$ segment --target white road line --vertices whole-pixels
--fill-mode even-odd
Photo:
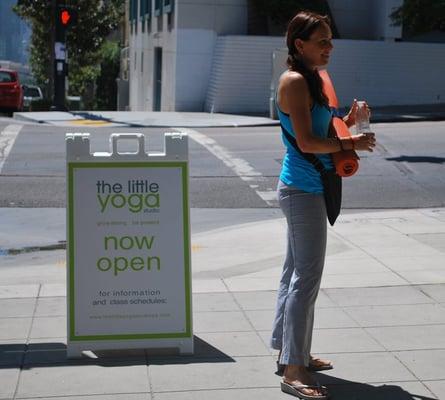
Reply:
[[[275,190],[271,188],[266,188],[266,191],[256,190],[260,186],[255,183],[267,181],[262,174],[254,169],[246,160],[232,156],[232,155],[227,149],[220,145],[213,139],[198,131],[186,128],[176,128],[174,129],[182,133],[186,133],[190,138],[207,149],[211,153],[219,159],[237,175],[244,181],[249,183],[249,185],[258,195],[261,199],[271,206],[276,206],[276,197]]]
[[[0,174],[1,174],[3,166],[15,141],[16,138],[21,129],[22,129],[23,125],[18,125],[12,124],[5,127],[0,133]]]

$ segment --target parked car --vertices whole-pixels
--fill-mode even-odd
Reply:
[[[6,69],[0,68],[0,109],[8,111],[19,111],[23,109],[23,90],[21,85],[19,79],[17,71]]]
[[[32,111],[32,102],[43,99],[43,96],[41,88],[37,86],[29,85],[23,85],[23,89],[24,93],[23,98],[23,106],[24,110],[27,110]]]

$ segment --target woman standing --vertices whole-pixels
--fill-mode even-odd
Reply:
[[[304,399],[327,399],[327,389],[317,384],[308,370],[322,370],[332,368],[332,364],[326,360],[313,358],[310,353],[314,316],[314,308],[320,285],[324,263],[327,237],[326,214],[321,177],[314,167],[282,136],[287,151],[283,161],[278,190],[280,206],[287,220],[288,230],[287,253],[279,286],[276,312],[271,341],[272,348],[280,350],[278,365],[283,370],[282,391]],[[327,137],[332,115],[327,99],[323,92],[322,82],[318,72],[319,67],[327,65],[332,49],[332,34],[327,17],[308,12],[300,12],[290,22],[287,30],[288,70],[281,76],[277,92],[277,105],[279,118],[283,127],[295,137],[297,145],[302,152],[316,154],[326,169],[334,168],[330,153],[350,149],[371,151],[375,145],[374,134],[369,133],[342,139]],[[350,111],[344,119],[347,126],[354,126],[357,104],[355,100]]]

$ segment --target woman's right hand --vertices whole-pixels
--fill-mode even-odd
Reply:
[[[351,137],[353,141],[354,147],[355,150],[372,152],[376,144],[375,134],[371,132],[368,132],[363,134],[357,135],[355,135]]]

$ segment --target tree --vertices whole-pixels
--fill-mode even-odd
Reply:
[[[403,5],[395,10],[390,16],[393,21],[394,25],[398,26],[403,25],[404,36],[409,37],[433,31],[438,31],[445,32],[445,0],[404,0]]]
[[[80,0],[66,0],[65,4],[77,8],[77,23],[68,29],[66,41],[68,54],[68,77],[70,93],[84,95],[100,74],[101,50],[103,44],[110,33],[117,28],[124,11],[125,0],[106,0],[102,1]],[[47,88],[47,94],[52,93],[53,83],[53,54],[55,11],[57,0],[18,0],[14,10],[20,17],[28,21],[32,27],[32,34],[30,50],[30,62],[33,73],[38,83]]]

